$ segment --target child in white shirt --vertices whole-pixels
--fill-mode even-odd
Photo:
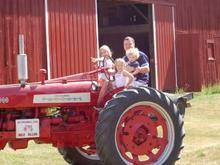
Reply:
[[[132,74],[125,70],[126,64],[126,63],[122,58],[118,58],[117,60],[116,58],[115,65],[115,69],[114,74],[115,78],[114,87],[117,88],[123,87],[127,88],[132,84],[134,80],[134,76]]]
[[[109,47],[110,46],[104,45],[102,46],[101,46],[99,50],[100,56],[99,58],[95,58],[91,57],[92,62],[94,63],[98,63],[98,66],[101,67],[107,67],[112,68],[113,66],[112,52],[111,51]],[[108,87],[109,81],[109,79],[105,73],[99,73],[98,77],[100,85],[101,85],[101,88],[97,102],[98,106],[100,105],[103,98],[104,97]]]
[[[102,46],[101,46],[99,50],[100,56],[99,58],[95,58],[91,57],[92,62],[94,63],[98,63],[98,66],[101,67],[107,67],[112,68],[113,66],[112,52],[111,51],[109,47],[110,46],[104,45]],[[99,76],[99,80],[108,81],[108,79],[104,73],[100,73]]]
[[[120,88],[122,87],[127,88],[132,84],[134,80],[134,76],[132,74],[125,70],[126,62],[121,58],[118,59],[117,58],[114,64],[115,69],[109,69],[109,72],[110,74],[115,76],[115,80],[113,84],[112,82],[113,88]],[[101,88],[98,99],[97,104],[99,105],[96,107],[94,107],[94,109],[99,110],[102,102],[107,90],[108,85],[110,84],[109,81],[106,81]]]

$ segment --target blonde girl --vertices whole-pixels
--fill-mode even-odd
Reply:
[[[115,69],[109,69],[109,72],[113,75],[115,76],[115,82],[111,85],[113,85],[113,88],[118,88],[122,87],[127,88],[132,84],[134,80],[134,76],[132,74],[125,70],[126,62],[121,58],[118,59],[117,58],[114,65]],[[109,83],[110,82],[106,81],[105,82],[101,88],[97,102],[98,106],[99,107],[94,107],[94,109],[99,110],[100,107],[103,99],[106,93]]]
[[[126,64],[126,62],[121,58],[119,58],[115,60],[115,72],[114,74],[115,78],[115,82],[114,84],[116,88],[123,87],[127,88],[128,87],[132,85],[130,84],[132,84],[134,80],[134,76],[132,74],[125,70]]]
[[[100,56],[99,58],[95,58],[91,57],[91,59],[93,63],[102,63],[101,66],[102,67],[109,67],[111,68],[113,66],[112,53],[109,47],[110,46],[104,45],[100,47],[99,52]]]
[[[104,45],[102,46],[101,46],[99,50],[100,56],[99,58],[95,58],[91,57],[92,62],[95,63],[99,63],[97,64],[101,67],[107,67],[112,68],[113,66],[112,52],[111,51],[109,47],[110,46]],[[102,86],[99,94],[98,100],[97,102],[99,106],[107,90],[108,86],[108,78],[107,78],[105,73],[99,73],[98,78],[99,76],[99,84]]]

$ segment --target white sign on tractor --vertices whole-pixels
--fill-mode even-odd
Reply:
[[[17,120],[16,121],[16,137],[17,139],[24,138],[34,138],[39,137],[39,119],[24,119],[20,120],[21,119]]]

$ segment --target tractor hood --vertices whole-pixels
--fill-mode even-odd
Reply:
[[[21,87],[20,84],[12,85],[6,85],[0,86],[0,108],[10,108],[10,109],[14,108],[18,109],[21,108],[42,107],[65,106],[78,106],[82,105],[85,106],[85,104],[89,105],[97,102],[95,95],[99,95],[97,91],[91,91],[92,81],[85,81],[83,82],[79,82],[57,83],[50,83],[43,85],[39,83],[32,84],[28,84],[24,87]]]

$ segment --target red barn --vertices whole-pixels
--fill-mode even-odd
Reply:
[[[220,0],[214,0],[210,1],[204,0],[96,0],[0,0],[0,84],[17,83],[17,64],[16,57],[18,53],[18,37],[19,33],[24,34],[25,40],[25,52],[28,56],[29,76],[30,81],[39,81],[39,68],[46,68],[48,71],[48,78],[52,78],[87,71],[92,69],[90,58],[92,56],[97,56],[97,49],[99,45],[108,44],[112,49],[114,53],[113,58],[123,57],[124,53],[122,43],[125,36],[129,35],[135,37],[137,47],[148,54],[150,59],[151,75],[151,85],[162,90],[174,90],[178,87],[188,90],[200,90],[202,86],[215,83],[220,81],[220,27],[219,16]]]

